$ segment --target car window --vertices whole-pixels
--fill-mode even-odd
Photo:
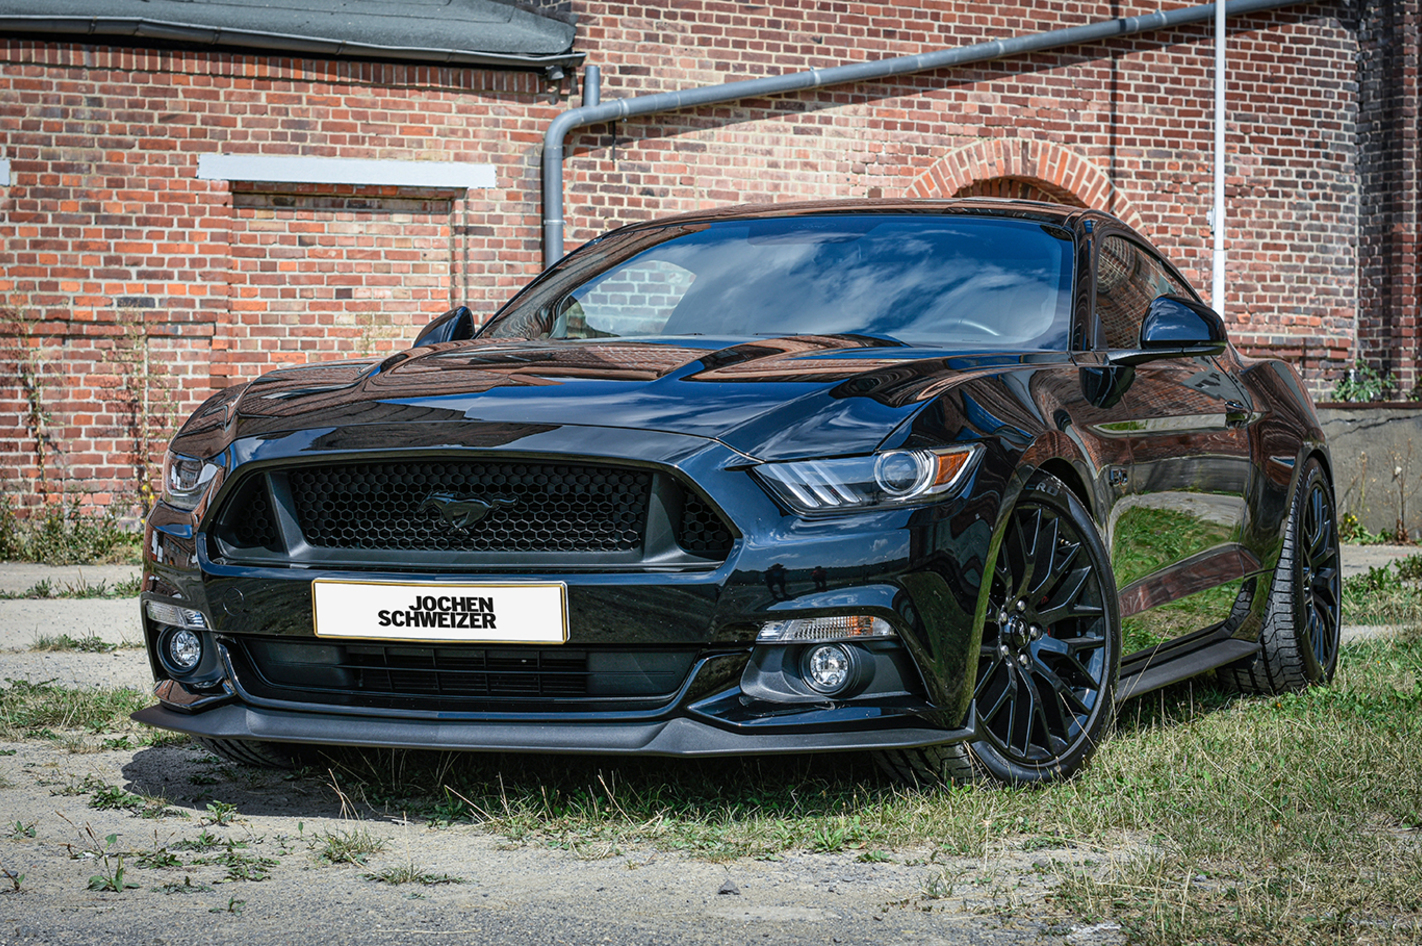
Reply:
[[[1160,295],[1176,295],[1193,299],[1193,294],[1169,272],[1161,262],[1141,246],[1123,237],[1112,235],[1102,239],[1097,255],[1095,313],[1107,347],[1114,349],[1132,349],[1138,344],[1141,323],[1152,301]]]
[[[657,259],[639,259],[591,281],[570,294],[561,309],[550,334],[555,337],[580,338],[650,335],[660,334],[673,311],[696,279],[695,274],[676,263]]]
[[[1065,350],[1070,320],[1074,250],[1070,233],[1060,228],[1024,220],[921,214],[858,214],[718,221],[689,232],[685,226],[668,227],[661,242],[650,242],[646,229],[609,235],[594,250],[601,258],[593,273],[573,254],[553,272],[507,306],[481,335],[485,337],[592,338],[635,335],[755,336],[817,334],[867,334],[892,337],[907,343],[997,349]],[[627,241],[626,254],[618,254],[618,241]]]

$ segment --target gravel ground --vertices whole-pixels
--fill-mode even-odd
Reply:
[[[1045,897],[1061,864],[1108,860],[1109,852],[1071,850],[1004,853],[969,861],[927,861],[927,852],[895,851],[891,863],[862,863],[846,854],[794,854],[776,862],[743,859],[717,864],[653,850],[607,851],[594,859],[536,844],[516,844],[469,826],[437,829],[406,821],[400,812],[349,804],[324,777],[301,779],[223,764],[195,746],[166,746],[72,754],[48,742],[0,744],[0,871],[25,875],[18,891],[0,873],[0,946],[30,943],[283,946],[299,935],[348,944],[553,943],[702,944],[773,942],[791,944],[1049,944],[1109,946],[1123,942],[1121,930],[1054,915]],[[151,680],[144,652],[135,646],[99,653],[29,651],[38,634],[96,635],[114,643],[138,640],[136,599],[0,601],[0,679],[54,680],[64,685],[147,688]],[[325,834],[365,829],[387,843],[365,868],[329,865],[317,858]],[[90,806],[103,785],[167,800],[172,811],[157,820]],[[91,850],[112,833],[134,887],[119,893],[89,890],[89,880],[105,870]],[[207,832],[233,844],[263,880],[231,880],[220,847],[208,852],[184,850]],[[1345,547],[1345,575],[1413,553],[1412,547]],[[369,872],[412,866],[422,873],[460,878],[462,883],[394,886],[367,879]],[[81,576],[0,564],[0,588],[23,591],[39,580]],[[209,803],[233,805],[232,822],[214,825]],[[164,849],[179,863],[163,868],[139,857]],[[936,900],[927,893],[942,878],[952,883],[952,894]],[[1353,627],[1349,638],[1390,630]]]
[[[537,844],[513,843],[470,826],[431,828],[394,812],[345,803],[330,784],[220,764],[195,747],[167,747],[73,755],[33,742],[0,746],[1,869],[24,876],[20,890],[0,893],[0,944],[288,944],[298,936],[342,944],[499,943],[715,944],[772,942],[790,944],[1116,944],[1120,931],[1046,916],[1041,904],[1060,864],[1103,858],[1102,853],[1068,849],[929,862],[929,852],[895,852],[888,863],[860,863],[854,854],[790,854],[778,861],[742,859],[718,864],[655,850],[607,850],[587,857]],[[319,857],[325,835],[363,830],[386,843],[364,866],[326,864]],[[103,785],[169,801],[166,816],[146,819],[121,810],[96,810],[89,802]],[[91,852],[107,846],[109,853],[124,852],[125,880],[138,885],[119,893],[89,890],[89,878],[104,874],[105,864]],[[370,880],[366,874],[412,866],[420,873],[457,878],[460,883],[391,885]],[[235,845],[232,851],[265,879],[231,879],[223,844],[206,851],[192,851],[204,833]],[[207,805],[217,800],[233,807],[226,824],[216,824]],[[929,887],[944,877],[954,884],[954,894],[930,899]],[[163,867],[141,857],[164,851],[173,857]]]

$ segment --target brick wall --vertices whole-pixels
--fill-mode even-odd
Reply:
[[[12,186],[0,189],[0,291],[10,310],[0,333],[0,486],[26,495],[74,487],[130,502],[173,422],[215,390],[281,364],[399,350],[428,318],[459,301],[485,317],[540,265],[539,152],[546,122],[571,103],[532,73],[7,40],[0,55],[0,153],[12,161]],[[578,130],[568,141],[565,230],[569,248],[612,226],[723,203],[856,196],[1045,195],[1115,211],[1156,240],[1202,290],[1210,285],[1211,31],[1204,25],[951,70],[663,115]],[[1359,286],[1359,41],[1370,42],[1339,5],[1321,4],[1231,20],[1230,322],[1242,348],[1304,354],[1317,381],[1352,357]],[[653,6],[574,0],[581,48],[603,69],[605,99],[920,52],[1154,9],[978,3],[806,4],[784,0],[750,6],[695,0]],[[495,165],[495,188],[466,191],[227,183],[196,178],[198,156],[213,153],[458,161]]]

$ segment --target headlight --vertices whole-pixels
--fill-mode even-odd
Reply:
[[[865,457],[825,459],[762,464],[753,470],[779,498],[796,510],[808,513],[850,511],[870,507],[925,502],[950,494],[966,480],[982,451],[982,445],[975,443],[940,449],[893,450]]]
[[[169,451],[164,459],[162,501],[179,509],[191,510],[196,507],[220,468],[215,464],[196,458],[175,454]]]

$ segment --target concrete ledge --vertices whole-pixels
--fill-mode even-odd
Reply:
[[[1389,404],[1328,404],[1317,408],[1321,425],[1328,440],[1334,464],[1334,476],[1340,514],[1353,513],[1368,532],[1394,532],[1400,519],[1413,540],[1422,535],[1422,404],[1405,402]]]
[[[495,175],[493,165],[447,163],[443,162],[322,158],[318,157],[280,157],[245,155],[204,154],[199,156],[197,178],[209,180],[318,184],[333,184],[462,189],[495,187]]]

